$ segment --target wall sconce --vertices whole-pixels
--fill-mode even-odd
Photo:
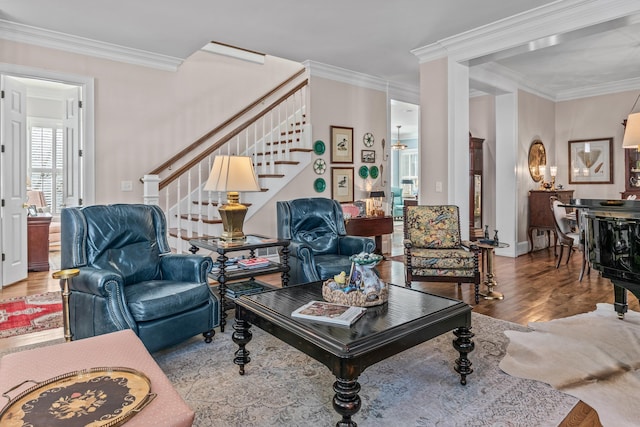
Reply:
[[[546,169],[546,165],[539,165],[538,168],[538,173],[540,177],[540,190],[544,190],[546,189],[545,185]]]
[[[230,156],[224,155],[215,157],[210,175],[204,187],[205,191],[227,192],[227,203],[222,205],[218,208],[223,224],[221,239],[227,242],[242,241],[246,238],[243,231],[243,224],[247,211],[247,207],[239,202],[239,196],[238,192],[261,191],[253,166],[251,157],[242,156]]]

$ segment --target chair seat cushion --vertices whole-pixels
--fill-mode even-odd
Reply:
[[[463,249],[413,249],[411,252],[411,264],[413,269],[429,269],[440,270],[444,269],[453,270],[469,270],[473,274],[476,264],[474,253],[468,251]],[[455,273],[450,274],[455,276]]]
[[[315,260],[318,274],[322,280],[325,280],[339,274],[343,271],[348,275],[350,273],[351,263],[348,256],[333,254],[326,254],[324,255],[315,255]]]
[[[125,297],[129,309],[132,315],[137,322],[149,321],[166,317],[194,309],[209,300],[209,287],[201,283],[168,281],[164,280],[152,280],[125,287]]]

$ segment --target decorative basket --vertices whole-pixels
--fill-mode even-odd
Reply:
[[[345,305],[366,307],[384,304],[388,299],[388,287],[385,283],[378,291],[373,290],[373,291],[366,292],[358,290],[354,290],[350,292],[346,292],[341,289],[332,289],[331,286],[336,284],[333,279],[329,279],[323,283],[322,292],[325,301]]]

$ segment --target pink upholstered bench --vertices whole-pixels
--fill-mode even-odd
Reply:
[[[151,393],[156,393],[157,397],[138,414],[134,416],[126,423],[127,427],[144,426],[173,426],[177,427],[192,426],[195,413],[183,400],[133,331],[125,330],[75,341],[13,353],[0,358],[0,394],[27,380],[41,382],[58,375],[94,367],[128,367],[144,373],[151,381]],[[13,397],[34,384],[29,383],[9,395]],[[0,408],[9,402],[4,398]]]

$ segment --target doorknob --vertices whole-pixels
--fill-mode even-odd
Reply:
[[[23,203],[22,207],[26,209],[27,208],[30,206],[28,203]]]

